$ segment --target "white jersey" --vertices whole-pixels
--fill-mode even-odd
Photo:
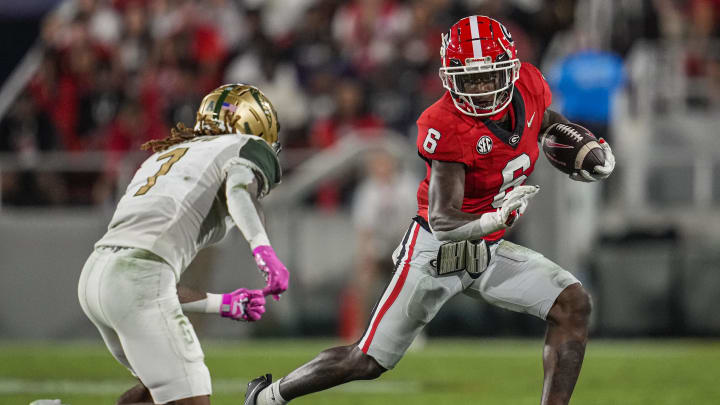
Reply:
[[[226,208],[224,184],[228,168],[237,164],[249,166],[263,182],[262,196],[280,182],[281,172],[277,156],[265,141],[258,137],[247,135],[221,135],[197,137],[154,154],[145,161],[135,174],[119,203],[106,233],[94,246],[119,246],[145,249],[161,257],[172,267],[178,279],[200,249],[221,240],[233,223]]]

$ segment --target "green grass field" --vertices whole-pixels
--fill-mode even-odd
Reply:
[[[539,403],[542,376],[540,340],[432,340],[422,349],[410,352],[396,368],[375,381],[356,382],[297,400],[292,404],[414,404],[464,404],[527,405]],[[643,341],[591,341],[582,372],[572,404],[625,405],[687,405],[720,404],[720,341]],[[116,363],[103,346],[97,343],[5,343],[0,345],[0,405],[27,404],[37,398],[61,398],[64,404],[79,405],[112,404],[119,394],[134,383],[122,366]],[[213,404],[240,404],[247,380],[268,371],[280,377],[334,342],[311,340],[282,340],[263,342],[253,340],[234,345],[205,343],[206,360],[213,377]]]

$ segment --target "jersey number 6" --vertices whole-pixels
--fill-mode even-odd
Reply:
[[[440,132],[432,128],[429,128],[428,133],[425,139],[423,144],[423,148],[429,153],[434,153],[436,149],[437,145],[437,141],[439,140],[441,136]]]
[[[498,194],[496,194],[491,205],[493,208],[497,208],[501,207],[507,191],[509,188],[517,186],[523,183],[527,177],[524,173],[526,171],[530,168],[531,164],[530,157],[524,153],[509,161],[503,169],[502,172],[503,181]],[[521,173],[516,177],[518,170]]]
[[[164,159],[168,159],[160,168],[157,173],[150,177],[148,177],[147,183],[140,188],[133,196],[140,196],[146,194],[156,183],[157,179],[159,176],[167,174],[173,165],[179,160],[183,157],[189,148],[177,148],[167,153],[160,155],[157,159],[158,162]]]

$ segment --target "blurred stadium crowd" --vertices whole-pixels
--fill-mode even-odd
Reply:
[[[0,152],[12,154],[27,162],[27,171],[3,172],[2,197],[4,205],[98,204],[112,199],[115,171],[124,154],[150,139],[165,137],[176,122],[193,123],[200,97],[223,82],[243,82],[259,86],[276,104],[283,128],[280,136],[286,151],[326,148],[354,129],[389,128],[413,138],[416,116],[444,92],[438,77],[440,34],[457,19],[470,14],[487,14],[504,22],[515,39],[521,59],[548,69],[553,58],[551,42],[559,33],[572,33],[578,16],[596,2],[577,0],[305,0],[281,1],[184,0],[76,0],[73,14],[52,13],[43,21],[39,41],[43,56],[37,71],[0,122]],[[589,38],[576,38],[573,47],[595,46],[624,56],[638,39],[692,38],[694,57],[687,61],[687,75],[719,75],[717,49],[710,49],[709,38],[719,36],[720,0],[613,0],[613,28],[601,27]],[[40,151],[104,151],[111,155],[100,174],[82,181],[70,181],[56,172],[32,172],[32,163]],[[338,203],[332,189],[317,202],[329,205]],[[295,162],[285,161],[290,171]]]
[[[281,324],[286,330],[308,336],[337,330],[343,338],[354,338],[365,323],[375,293],[389,273],[390,255],[415,209],[416,175],[406,161],[421,163],[413,150],[417,116],[444,92],[438,77],[440,36],[456,20],[470,14],[486,14],[501,20],[512,34],[521,59],[539,66],[553,88],[554,108],[599,135],[609,136],[618,156],[618,169],[601,190],[584,188],[540,167],[533,175],[543,186],[543,196],[533,203],[536,214],[525,218],[513,235],[585,278],[597,302],[597,333],[608,335],[720,334],[720,317],[715,315],[720,257],[717,253],[720,162],[716,145],[720,98],[720,0],[36,0],[0,0],[0,22],[3,56],[0,60],[0,232],[5,274],[22,276],[3,278],[3,336],[97,336],[75,305],[61,305],[51,321],[31,322],[22,307],[29,293],[50,302],[65,302],[77,279],[73,271],[56,271],[58,257],[65,257],[64,267],[80,269],[88,248],[106,227],[106,219],[128,177],[149,154],[138,149],[147,140],[165,137],[176,123],[193,124],[201,96],[224,82],[245,82],[259,87],[276,104],[282,128],[284,184],[271,197],[290,190],[273,211],[273,242],[296,274],[293,299],[264,325]],[[428,335],[464,334],[475,335],[528,334],[543,326],[487,307],[469,306],[460,301],[433,322]],[[408,159],[397,159],[397,154],[370,153],[356,166],[340,140],[356,134],[376,138],[396,134]],[[239,268],[235,245],[204,256],[196,267]],[[2,84],[10,55],[37,55],[30,69],[24,60],[14,68],[25,76],[14,83],[14,73]],[[211,286],[234,282],[236,275],[217,271],[217,277],[190,279],[189,283]],[[15,13],[32,3],[60,6],[55,11],[27,18]],[[621,89],[620,111],[610,118],[612,91]],[[227,336],[225,324],[207,323],[214,336]],[[317,173],[307,177],[304,163],[316,163]],[[46,281],[41,294],[28,277]],[[342,165],[343,180],[331,175]],[[317,253],[321,248],[330,252],[319,260]]]

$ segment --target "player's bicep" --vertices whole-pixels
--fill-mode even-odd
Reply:
[[[281,169],[277,157],[269,146],[262,140],[249,139],[241,148],[238,155],[229,159],[224,165],[222,169],[225,177],[228,178],[232,169],[239,167],[249,168],[253,173],[258,192],[252,192],[253,197],[261,198],[280,182],[281,174]]]
[[[262,176],[257,175],[250,167],[243,165],[235,165],[226,169],[227,173],[226,182],[226,193],[229,196],[235,192],[243,191],[248,193],[254,200],[258,198],[263,188],[263,183]]]
[[[226,181],[226,189],[227,205],[228,211],[233,220],[251,246],[268,245],[269,243],[264,227],[264,219],[262,210],[257,197],[260,192],[260,188],[258,184],[258,178],[252,169],[243,165],[239,165],[228,169],[228,173]]]
[[[429,213],[429,220],[434,229],[442,226],[451,211],[459,211],[462,207],[465,185],[465,168],[464,164],[457,162],[432,161],[431,174],[428,193]]]

